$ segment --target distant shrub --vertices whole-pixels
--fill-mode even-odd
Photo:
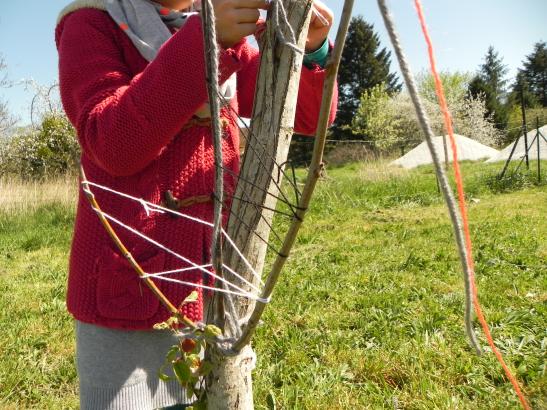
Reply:
[[[356,139],[366,135],[377,149],[389,152],[411,144],[415,141],[423,141],[423,132],[418,120],[415,108],[409,93],[404,91],[392,96],[381,84],[364,92],[361,97],[359,106],[352,120],[351,130]],[[468,83],[470,75],[466,73],[450,73],[446,72],[441,75],[444,86],[448,104],[452,117],[455,132],[490,146],[499,145],[502,139],[501,133],[495,126],[493,118],[487,114],[486,102],[483,94],[476,97],[467,96]],[[435,135],[446,135],[445,122],[437,100],[433,77],[427,73],[422,73],[418,80],[423,107],[429,118],[431,127]]]
[[[292,138],[287,160],[291,165],[299,167],[306,167],[310,164],[312,156],[314,143],[315,139],[312,137],[294,134]]]
[[[491,174],[486,174],[482,177],[484,178],[484,183],[491,192],[496,194],[499,193],[511,192],[531,187],[538,185],[537,174],[532,171],[523,170],[519,172],[509,172],[502,178],[499,177],[499,173]],[[545,176],[543,176],[543,184],[545,184]]]
[[[378,152],[369,147],[364,144],[354,143],[346,143],[340,142],[333,148],[329,150],[325,156],[325,161],[327,165],[337,167],[353,162],[363,162],[372,159],[378,159]]]
[[[522,135],[522,113],[520,105],[514,105],[509,113],[509,116],[506,135],[502,142],[502,146],[508,144],[514,141],[518,136]],[[527,126],[527,130],[530,131],[547,124],[547,107],[535,107],[526,109]]]
[[[75,130],[64,115],[56,113],[51,113],[43,117],[39,129],[29,129],[2,142],[0,146],[0,174],[18,176],[24,179],[36,179],[64,174],[75,169],[79,155],[79,148],[75,134]]]

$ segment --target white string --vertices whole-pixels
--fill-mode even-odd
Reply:
[[[174,251],[166,247],[160,243],[152,239],[135,229],[125,224],[114,217],[92,206],[93,210],[109,220],[133,233],[148,242],[153,244],[164,251],[189,264],[195,269],[199,270],[208,275],[238,290],[240,292],[235,292],[228,289],[221,289],[179,280],[160,275],[147,273],[141,277],[145,278],[150,277],[155,277],[161,280],[170,281],[177,281],[182,284],[226,293],[230,294],[231,293],[237,296],[242,296],[247,298],[265,303],[269,303],[267,299],[262,298],[244,290],[236,285],[231,283],[225,279],[206,269]]]
[[[238,325],[238,321],[239,317],[232,297],[227,295],[224,299],[225,300],[224,307],[224,315],[227,320],[228,325],[232,336],[238,338],[241,334],[241,329]]]
[[[199,265],[194,267],[184,268],[167,271],[150,274],[156,277],[161,276],[165,276],[171,274],[180,273],[198,269],[206,269],[214,266],[210,263],[211,264]],[[261,293],[261,290],[228,266],[224,264],[221,266],[228,271],[253,289],[258,293]]]
[[[142,233],[135,229],[125,224],[114,217],[110,215],[98,210],[95,208],[93,208],[95,211],[100,213],[101,215],[122,227],[137,235],[146,241],[153,244],[164,251],[178,258],[194,267],[194,268],[203,272],[213,277],[214,278],[226,283],[242,292],[246,291],[236,285],[229,282],[225,279],[208,270],[193,262],[189,259],[166,247],[160,243],[148,237]],[[148,276],[152,276],[154,274],[147,274]]]
[[[259,289],[253,284],[247,280],[227,265],[223,264],[223,268],[225,269],[233,275],[235,276],[249,286],[259,293],[261,293],[260,289]]]
[[[195,287],[213,291],[218,292],[244,297],[250,299],[263,303],[269,303],[271,299],[265,299],[252,294],[233,291],[224,288],[220,288],[203,285],[177,279],[161,276],[157,277],[152,274],[147,274],[142,277],[145,278],[156,278],[159,280],[175,283],[191,287]]]
[[[144,199],[140,199],[139,201],[143,207],[146,213],[147,217],[149,217],[151,212],[156,212],[163,213],[163,212],[159,210],[155,210],[150,208],[147,203]]]
[[[241,259],[247,267],[260,282],[260,283],[263,287],[265,284],[262,279],[260,275],[256,272],[250,263],[239,249],[231,238],[223,228],[222,232],[226,239]]]
[[[144,199],[135,197],[125,193],[120,192],[105,186],[85,180],[80,183],[84,186],[89,185],[125,198],[135,201],[139,203],[148,210],[147,216],[149,212],[167,213],[185,218],[189,220],[206,226],[212,229],[213,224],[195,217],[176,211],[164,207],[144,200]],[[222,233],[228,242],[251,272],[255,278],[257,278],[264,287],[264,284],[261,277],[252,266],[230,237],[226,231],[222,228]],[[87,192],[92,193],[89,189],[87,190],[83,189]]]
[[[171,274],[180,273],[194,270],[199,269],[196,267],[187,267],[189,268],[184,268],[167,271],[162,272],[154,273],[155,276],[163,276]],[[212,267],[212,264],[207,264],[205,265],[200,265],[199,268],[207,269],[208,268]]]
[[[149,207],[157,212],[164,213],[169,213],[175,215],[180,216],[184,218],[204,225],[209,227],[213,227],[213,224],[195,217],[175,211],[157,204],[152,203],[144,200],[144,199],[135,197],[125,193],[117,191],[111,188],[104,186],[98,184],[87,180],[80,182],[83,184],[93,186],[105,191],[109,192],[134,201],[138,202],[142,204],[144,202]]]

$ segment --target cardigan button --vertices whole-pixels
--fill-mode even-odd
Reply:
[[[200,195],[189,197],[184,199],[180,199],[176,198],[170,190],[164,192],[162,204],[161,205],[166,208],[179,213],[181,209],[189,207],[196,204],[208,203],[213,201],[213,194],[205,195]],[[170,217],[177,218],[181,216],[174,213],[169,213]]]

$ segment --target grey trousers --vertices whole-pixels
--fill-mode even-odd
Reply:
[[[183,389],[176,381],[164,382],[159,379],[158,370],[164,362],[165,356],[170,347],[178,342],[170,331],[128,331],[105,328],[76,321],[76,334],[77,368],[80,385],[80,402],[81,410],[150,410],[179,404],[189,404],[191,400]]]

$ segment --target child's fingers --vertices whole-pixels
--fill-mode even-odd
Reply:
[[[251,35],[252,35],[256,32],[257,28],[257,27],[256,23],[239,23],[241,24],[237,24],[237,29],[240,34],[241,38]]]
[[[268,9],[269,7],[269,2],[264,0],[234,0],[234,4],[235,8],[244,8],[263,9]]]
[[[239,42],[242,38],[254,33],[256,29],[256,24],[260,17],[259,9],[263,8],[267,8],[267,2],[264,0],[213,0],[216,16],[217,40],[224,47],[230,47]]]
[[[331,27],[334,17],[333,12],[325,5],[319,0],[314,0],[313,7],[312,18],[311,23],[316,27]]]
[[[310,24],[315,27],[326,27],[331,26],[329,22],[324,16],[314,9],[312,15]]]
[[[247,8],[240,8],[242,9],[237,9],[237,22],[238,24],[243,23],[251,23],[256,24],[260,17],[260,13],[257,9]]]
[[[306,44],[306,52],[311,52],[317,50],[324,42],[327,37],[334,20],[334,16],[332,11],[319,0],[314,0],[313,4],[312,15],[308,32],[308,36]]]

